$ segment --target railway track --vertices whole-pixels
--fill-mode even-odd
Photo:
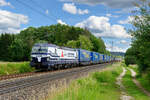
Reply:
[[[82,73],[87,72],[91,70],[102,68],[103,68],[108,64],[101,64],[97,65],[94,65],[85,67],[77,68],[76,68],[69,70],[62,71],[58,73],[51,74],[47,74],[35,77],[23,78],[13,81],[9,82],[4,82],[0,83],[0,95],[16,91],[24,88],[33,86],[47,82],[52,81],[54,80],[63,78],[68,77],[73,75]]]
[[[53,72],[55,72],[67,70],[69,69],[62,69],[60,70],[56,70],[43,72],[38,71],[34,72],[30,72],[19,74],[18,74],[4,75],[0,76],[0,82],[3,80],[11,79],[24,77],[31,76],[35,75],[48,73]],[[70,69],[71,69],[71,68],[70,67]]]
[[[23,77],[30,76],[36,73],[34,72],[28,72],[30,73],[17,74],[8,75],[4,75],[0,76],[0,81],[3,80],[11,79],[19,77]]]

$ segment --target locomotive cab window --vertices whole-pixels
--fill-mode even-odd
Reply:
[[[47,53],[48,52],[48,48],[46,47],[45,47],[36,46],[32,48],[32,53]]]

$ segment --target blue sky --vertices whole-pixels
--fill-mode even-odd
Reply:
[[[131,41],[131,37],[127,30],[125,29],[129,29],[133,27],[128,23],[133,20],[132,19],[130,11],[134,9],[132,2],[137,0],[82,0],[0,0],[0,34],[5,32],[14,33],[18,33],[19,31],[24,29],[30,26],[37,27],[48,25],[56,24],[58,23],[70,25],[89,29],[92,33],[93,34],[98,37],[102,37],[105,43],[108,50],[111,51],[118,51],[125,52],[130,46]],[[112,45],[112,41],[113,43],[113,48]]]

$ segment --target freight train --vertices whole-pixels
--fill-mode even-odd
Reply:
[[[53,44],[41,43],[39,44],[35,44],[32,49],[31,56],[31,60],[30,64],[31,66],[36,68],[37,69],[44,69],[49,70],[58,69],[74,67],[85,65],[97,64],[102,63],[112,62],[118,60],[118,58],[116,57],[103,54],[82,49],[77,49],[62,47]]]

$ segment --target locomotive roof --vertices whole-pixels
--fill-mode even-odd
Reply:
[[[61,46],[58,48],[61,48],[66,50],[70,50],[74,51],[78,49],[72,48],[70,48]]]
[[[53,44],[43,43],[37,43],[33,45],[36,46],[40,46],[53,47],[59,47]]]
[[[73,51],[77,49],[75,49],[66,47],[54,45],[55,44],[42,43],[37,43],[33,46],[40,46],[51,47],[55,47],[67,50],[72,50]]]

